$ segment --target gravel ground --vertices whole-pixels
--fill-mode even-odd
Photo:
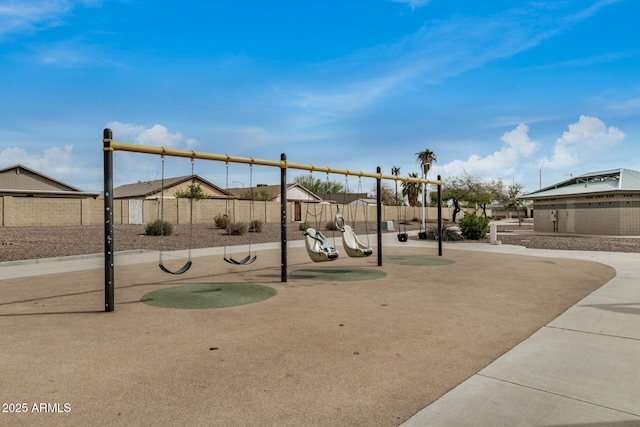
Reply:
[[[71,226],[69,227],[10,227],[0,228],[0,262],[8,261],[103,253],[103,226]],[[553,235],[533,233],[531,225],[519,226],[507,223],[498,223],[499,239],[504,244],[511,244],[543,249],[621,252],[640,252],[640,238]],[[115,251],[121,251],[141,249],[170,251],[189,248],[190,235],[188,225],[175,226],[172,235],[163,237],[145,235],[145,225],[115,225]],[[280,224],[264,224],[261,233],[247,233],[241,236],[231,236],[209,224],[198,224],[193,226],[191,248],[198,248],[255,243],[275,242],[280,240]],[[297,224],[288,224],[288,240],[300,240],[303,236]],[[365,224],[356,224],[355,230],[359,234],[365,234]],[[338,232],[323,231],[327,237],[339,239]],[[419,225],[415,223],[407,226],[408,231],[417,230]],[[369,233],[375,233],[375,229],[370,223],[367,229]],[[488,242],[487,238],[478,242]]]
[[[104,253],[104,226],[61,226],[59,227],[8,227],[0,228],[0,262],[44,258]],[[212,224],[194,224],[192,234],[188,224],[175,225],[171,236],[145,236],[145,225],[116,225],[114,231],[115,251],[140,250],[160,250],[167,251],[188,249],[190,240],[192,249],[201,248],[238,245],[253,243],[280,242],[280,224],[263,224],[261,232],[249,233],[239,236],[226,235],[224,230],[218,229]],[[298,224],[288,224],[288,240],[301,240],[303,236]],[[366,229],[370,233],[375,233],[372,223],[366,228],[364,223],[356,225],[355,229],[358,234],[364,234]],[[339,232],[323,231],[326,237],[340,239]],[[409,231],[417,226],[408,226]]]
[[[533,225],[525,223],[521,227],[513,223],[502,223],[498,222],[498,239],[504,244],[524,246],[528,248],[559,250],[597,251],[612,252],[640,252],[640,237],[620,237],[575,235],[543,233],[537,233],[533,231]],[[489,242],[488,237],[478,242]],[[472,242],[467,240],[464,242]]]

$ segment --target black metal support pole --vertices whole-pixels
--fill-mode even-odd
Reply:
[[[281,187],[280,191],[281,195],[281,282],[287,282],[287,182],[286,153],[281,153],[281,161],[285,162],[285,166],[281,166]]]
[[[437,211],[438,211],[438,249],[438,255],[442,257],[442,185],[438,185],[437,187],[438,207]],[[441,182],[441,177],[439,174],[436,178]]]
[[[382,234],[381,225],[382,217],[381,178],[376,178],[376,195],[377,201],[376,205],[377,227],[377,265],[382,267]],[[381,175],[381,167],[377,167],[377,173]]]
[[[114,311],[114,289],[115,285],[114,264],[114,244],[113,207],[113,152],[110,148],[112,137],[112,131],[107,128],[103,130],[104,176],[104,260],[105,312],[109,312]]]

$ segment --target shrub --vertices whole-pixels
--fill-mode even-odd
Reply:
[[[309,224],[305,222],[301,222],[303,223],[300,223],[299,228],[300,231],[306,231],[306,229],[310,228]]]
[[[243,235],[247,230],[247,225],[244,223],[238,222],[240,223],[231,223],[226,227],[227,234],[232,235]]]
[[[334,221],[330,221],[325,224],[325,230],[334,231],[338,229],[336,226]]]
[[[249,226],[249,232],[261,232],[262,230],[262,222],[259,220],[252,220]]]
[[[461,220],[460,218],[459,224],[462,234],[466,239],[475,240],[481,239],[485,237],[489,230],[489,220],[484,217],[479,217],[474,213],[466,213]]]
[[[229,226],[230,222],[230,220],[227,214],[220,214],[215,217],[214,218],[214,223],[216,227],[221,229],[225,229]]]
[[[442,241],[459,241],[464,239],[464,236],[460,232],[458,228],[454,226],[442,226]],[[433,240],[438,240],[438,227],[433,227],[426,230],[426,239]]]
[[[173,229],[171,224],[165,221],[159,219],[151,223],[147,224],[145,232],[146,235],[157,236],[166,236],[171,235]]]

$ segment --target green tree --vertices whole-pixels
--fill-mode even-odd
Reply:
[[[466,173],[464,175],[451,177],[445,180],[443,187],[442,196],[443,200],[451,200],[454,206],[453,221],[455,222],[457,214],[460,212],[462,207],[481,208],[483,212],[483,215],[486,219],[486,206],[496,200],[502,202],[504,193],[502,182],[494,180],[490,181],[484,181],[480,178]]]
[[[302,186],[308,190],[315,194],[329,194],[344,193],[344,185],[336,181],[331,181],[327,179],[323,180],[319,178],[315,178],[310,174],[305,175],[300,175],[294,178],[294,182]]]
[[[254,188],[245,190],[240,199],[248,200],[261,201],[267,201],[271,200],[271,195],[266,187],[258,187]]]
[[[396,206],[399,204],[395,194],[393,190],[389,184],[385,182],[381,182],[381,201],[383,205],[388,206]],[[373,186],[371,193],[371,198],[377,198],[377,186]]]
[[[514,184],[507,187],[506,191],[502,193],[499,200],[507,211],[516,211],[518,216],[519,226],[521,225],[521,219],[520,212],[524,207],[524,200],[521,198],[524,194],[523,190],[523,186],[519,184]]]
[[[204,193],[199,183],[194,183],[189,185],[187,190],[180,190],[175,192],[174,195],[175,198],[179,198],[202,199],[210,199],[210,196]]]
[[[457,215],[461,210],[463,206],[467,206],[471,203],[475,204],[478,184],[478,179],[465,173],[464,175],[451,177],[446,179],[443,186],[442,195],[443,200],[451,200],[454,206],[454,209],[452,217],[453,222],[456,222]]]
[[[497,180],[487,181],[481,181],[477,178],[474,178],[475,187],[470,198],[469,202],[472,202],[476,204],[482,209],[484,218],[487,218],[486,209],[487,205],[499,199],[501,195],[504,191],[502,181]]]

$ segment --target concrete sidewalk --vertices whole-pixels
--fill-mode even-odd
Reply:
[[[455,249],[478,250],[532,256],[586,260],[603,263],[616,269],[616,277],[482,370],[403,423],[402,427],[440,426],[640,426],[640,255],[636,253],[616,253],[540,250],[508,245],[454,244]]]
[[[502,253],[551,258],[565,258],[600,262],[616,269],[616,277],[526,339],[518,345],[403,423],[403,427],[428,426],[573,426],[581,425],[640,426],[640,279],[640,254],[540,250],[508,245],[444,243],[444,254],[449,249]],[[0,268],[0,280],[5,279],[102,268],[104,262],[99,255],[23,263],[7,263]],[[117,254],[116,265],[127,265],[157,261],[157,253],[136,251]],[[395,234],[384,234],[383,246],[436,247],[436,243],[412,240],[404,243],[397,242]],[[223,248],[192,250],[193,257],[222,254]],[[252,245],[252,251],[278,248],[280,243]],[[165,254],[165,259],[186,256],[186,251]],[[291,241],[289,247],[303,247],[303,241]],[[233,252],[245,252],[247,247],[236,247]]]

